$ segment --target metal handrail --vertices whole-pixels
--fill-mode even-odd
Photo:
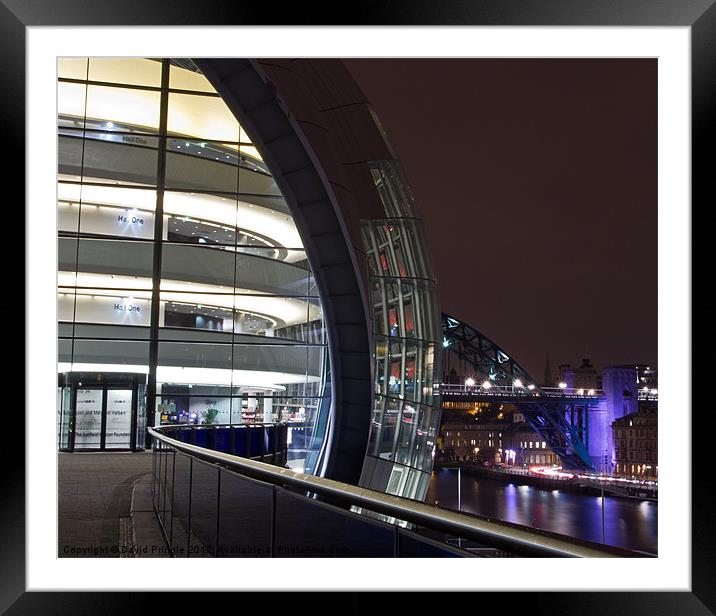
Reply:
[[[161,433],[162,428],[147,428],[154,438],[172,448],[211,463],[217,464],[237,473],[278,486],[285,486],[327,497],[344,505],[366,509],[428,528],[493,546],[521,556],[590,558],[597,557],[643,557],[647,555],[609,546],[603,546],[579,540],[572,541],[554,534],[483,519],[357,486],[328,479],[295,472],[290,470],[177,441]]]

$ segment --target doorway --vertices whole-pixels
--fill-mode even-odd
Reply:
[[[61,375],[58,390],[59,405],[58,412],[58,446],[61,451],[125,451],[143,449],[143,435],[137,435],[138,427],[143,432],[144,418],[138,418],[138,408],[144,409],[144,402],[138,399],[144,396],[145,376],[140,374],[95,373],[66,373]]]

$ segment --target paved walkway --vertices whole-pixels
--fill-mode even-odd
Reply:
[[[62,453],[58,454],[58,557],[109,557],[166,556],[166,546],[151,508],[151,482],[152,460],[151,453]]]

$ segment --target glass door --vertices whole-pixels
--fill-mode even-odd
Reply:
[[[102,445],[102,426],[104,394],[104,388],[99,387],[95,388],[76,388],[74,450],[91,449],[100,449]]]
[[[70,436],[72,429],[72,388],[67,386],[58,387],[58,399],[57,403],[58,413],[57,429],[58,433],[58,445],[59,449],[65,451],[69,448]]]
[[[78,451],[131,450],[143,450],[146,428],[145,408],[146,383],[139,383],[144,379],[143,375],[116,373],[68,373],[61,374],[58,380],[58,450],[66,452]],[[141,417],[137,413],[139,408]]]
[[[129,388],[118,388],[106,387],[106,404],[104,438],[104,449],[131,449],[131,438],[133,398],[133,390]]]

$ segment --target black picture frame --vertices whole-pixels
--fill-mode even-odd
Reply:
[[[686,26],[691,28],[692,128],[692,212],[700,201],[703,209],[714,202],[713,145],[716,141],[716,10],[713,0],[505,0],[462,1],[402,0],[356,4],[357,23],[341,25],[626,26]],[[174,0],[169,2],[52,0],[0,0],[3,93],[0,97],[5,141],[14,153],[6,162],[9,177],[23,177],[25,164],[25,29],[30,26],[239,25],[338,25],[345,17],[345,4],[315,5],[315,15],[303,4],[282,7],[279,12],[270,3]],[[716,504],[709,476],[709,430],[700,429],[692,431],[692,452],[684,452],[684,464],[692,463],[692,592],[615,592],[515,593],[497,600],[512,611],[561,613],[579,611],[582,616],[611,613],[678,614],[704,615],[716,613]],[[19,451],[7,460],[2,490],[2,523],[0,527],[0,608],[10,614],[45,613],[101,613],[132,610],[168,609],[169,595],[157,593],[25,592],[25,486],[24,451]],[[184,610],[191,609],[197,598],[183,592],[179,599]],[[24,425],[13,424],[13,440],[25,443]],[[691,396],[691,372],[685,381],[684,404],[686,413]]]

